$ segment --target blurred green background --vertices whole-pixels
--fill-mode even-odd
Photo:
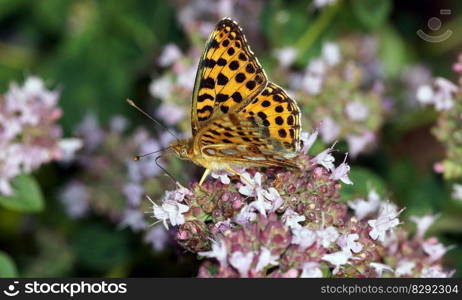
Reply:
[[[60,105],[65,113],[60,122],[67,137],[73,135],[76,127],[88,112],[95,113],[103,125],[117,114],[127,117],[133,125],[145,125],[155,131],[154,126],[125,103],[127,96],[137,100],[141,106],[158,105],[148,92],[150,81],[164,71],[155,63],[165,44],[174,43],[186,52],[191,43],[187,32],[178,21],[179,12],[189,1],[121,0],[117,1],[101,0],[0,0],[0,92],[5,93],[11,81],[21,82],[29,75],[37,75],[44,79],[47,85],[61,90]],[[259,7],[255,20],[256,27],[248,35],[251,45],[270,76],[275,60],[272,54],[273,49],[289,46],[296,46],[302,52],[295,65],[302,66],[319,54],[323,40],[334,40],[348,33],[373,34],[379,41],[379,53],[388,87],[387,96],[395,98],[398,108],[407,101],[402,89],[401,76],[407,66],[418,63],[427,66],[433,74],[455,80],[451,66],[462,49],[462,5],[461,1],[387,0],[347,0],[323,22],[319,22],[320,12],[308,8],[311,1],[277,1],[245,1]],[[57,191],[76,171],[56,164],[44,166],[34,174],[43,190],[44,207],[40,211],[29,213],[0,208],[0,266],[15,268],[20,276],[195,276],[197,271],[194,256],[176,248],[157,253],[143,243],[141,236],[126,229],[120,229],[105,217],[95,214],[79,220],[72,220],[64,214],[62,205],[57,199]],[[404,217],[417,214],[440,213],[440,217],[429,233],[439,237],[445,245],[456,245],[446,256],[447,264],[457,269],[456,277],[462,275],[462,203],[450,199],[450,184],[433,171],[433,164],[444,156],[444,149],[429,132],[437,116],[431,109],[404,110],[388,118],[380,133],[380,145],[372,152],[358,157],[353,166],[353,178],[378,181],[393,201],[405,208]],[[441,16],[443,24],[442,30],[451,29],[454,33],[449,41],[438,44],[426,43],[415,34],[419,28],[425,29],[429,18],[437,16],[442,8],[451,9],[451,16]],[[283,11],[289,20],[281,25],[274,21]],[[235,17],[240,22],[238,12]]]

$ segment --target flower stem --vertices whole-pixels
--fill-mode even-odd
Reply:
[[[309,50],[312,45],[317,39],[330,22],[335,15],[338,11],[341,6],[342,0],[337,0],[336,3],[325,8],[323,10],[321,14],[313,24],[314,25],[310,26],[296,43],[295,46],[297,48],[299,56]]]

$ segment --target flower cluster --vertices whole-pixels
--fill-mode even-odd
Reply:
[[[154,250],[162,250],[169,240],[167,232],[162,226],[151,227],[146,218],[145,213],[149,202],[145,200],[144,195],[148,194],[158,197],[163,193],[160,187],[169,184],[169,179],[161,175],[161,170],[152,159],[146,158],[135,162],[132,158],[135,153],[147,153],[166,147],[171,140],[170,135],[164,134],[155,139],[144,128],[138,128],[131,134],[127,134],[127,122],[123,117],[117,116],[111,120],[109,128],[103,128],[98,124],[98,120],[92,115],[88,115],[78,127],[75,134],[81,137],[84,142],[83,149],[76,154],[75,164],[80,171],[73,180],[68,183],[60,193],[60,198],[69,216],[73,218],[83,217],[90,211],[107,217],[121,228],[129,228],[136,232],[144,232],[146,242],[153,245]],[[160,164],[168,163],[168,160],[160,160]]]
[[[301,169],[295,172],[277,168],[237,170],[242,176],[236,176],[221,172],[206,180],[202,186],[193,183],[190,189],[180,186],[176,191],[169,191],[161,202],[153,200],[153,217],[163,222],[166,227],[170,224],[176,228],[176,241],[186,249],[208,259],[202,263],[198,276],[203,277],[424,277],[447,277],[453,273],[444,270],[441,264],[441,258],[448,249],[434,238],[425,239],[425,232],[435,218],[429,216],[413,219],[417,225],[417,233],[411,237],[408,231],[401,227],[399,217],[401,211],[393,204],[384,200],[372,189],[366,199],[356,199],[346,203],[339,202],[339,192],[342,184],[353,184],[348,177],[350,167],[344,161],[336,167],[331,147],[313,157],[307,153],[318,132],[312,134],[304,134],[304,148],[296,159]]]
[[[450,179],[462,180],[462,86],[462,55],[460,55],[458,62],[454,65],[453,69],[459,76],[458,85],[444,78],[439,77],[434,79],[432,85],[421,85],[417,91],[417,98],[423,105],[433,105],[438,112],[437,125],[431,130],[437,139],[445,145],[446,151],[446,159],[436,164],[435,169],[439,172],[444,174],[445,178]]]
[[[379,67],[374,59],[375,50],[373,38],[350,38],[338,43],[328,42],[323,45],[321,56],[310,60],[309,64],[301,71],[295,71],[290,73],[288,84],[290,92],[302,107],[303,119],[307,128],[319,128],[321,137],[325,145],[337,140],[346,140],[351,155],[355,156],[364,151],[376,141],[376,133],[379,129],[383,121],[384,108],[382,101],[382,86],[379,76]],[[276,55],[280,64],[280,69],[275,72],[276,77],[282,80],[287,77],[287,69],[292,63],[296,56],[296,49],[287,48],[276,51]],[[361,54],[357,54],[358,50]]]
[[[46,163],[53,161],[70,159],[75,151],[82,145],[78,139],[61,139],[62,133],[61,128],[57,123],[62,114],[61,108],[57,107],[60,92],[47,90],[44,83],[39,77],[29,77],[22,86],[12,83],[6,94],[0,96],[0,150],[0,194],[7,195],[13,195],[13,190],[11,184],[11,180],[21,173],[29,173]]]

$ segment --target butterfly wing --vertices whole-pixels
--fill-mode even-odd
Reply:
[[[203,54],[199,63],[199,67],[196,75],[195,86],[193,94],[191,117],[193,136],[203,127],[212,120],[225,114],[238,111],[245,106],[263,91],[267,83],[267,77],[257,59],[249,48],[246,39],[238,25],[228,17],[218,23],[210,36]]]
[[[283,89],[270,82],[263,92],[258,96],[240,112],[223,115],[221,118],[215,119],[201,131],[196,141],[200,143],[199,147],[204,155],[218,158],[231,164],[235,164],[251,166],[283,166],[293,168],[298,168],[290,159],[296,156],[300,149],[300,111],[295,101],[286,94]]]

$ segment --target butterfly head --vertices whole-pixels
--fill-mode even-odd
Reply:
[[[191,155],[192,144],[192,140],[190,139],[179,139],[170,143],[170,148],[176,153],[179,158],[185,160],[189,160]]]

